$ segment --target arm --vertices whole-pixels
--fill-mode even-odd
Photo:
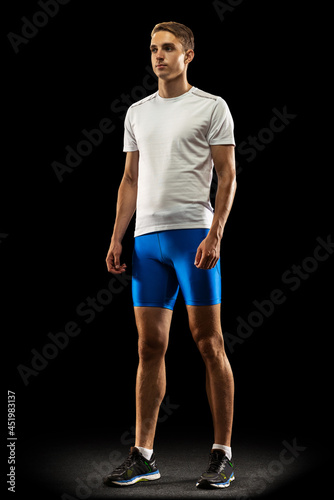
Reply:
[[[139,151],[129,152],[127,154],[124,173],[118,192],[116,212],[116,217],[110,245],[106,260],[108,271],[115,274],[120,274],[126,270],[126,264],[120,265],[120,257],[122,250],[122,245],[121,243],[127,228],[132,218],[136,208],[137,194],[138,167],[139,155]]]
[[[211,152],[218,179],[218,187],[215,200],[215,211],[214,216],[210,230],[207,236],[198,247],[195,259],[195,264],[197,268],[206,269],[212,269],[216,264],[220,256],[220,245],[225,225],[232,206],[236,189],[235,155],[233,145],[220,146],[211,146]]]

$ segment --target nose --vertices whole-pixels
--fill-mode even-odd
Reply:
[[[159,50],[158,49],[155,55],[156,55],[156,60],[160,62],[163,61],[164,58],[162,52]]]

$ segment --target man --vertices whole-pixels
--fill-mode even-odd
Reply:
[[[116,274],[125,272],[126,264],[121,264],[122,240],[131,219],[136,209],[135,241],[134,245],[132,289],[135,317],[138,333],[139,363],[136,384],[136,425],[135,446],[131,447],[129,457],[105,479],[105,484],[127,486],[143,480],[154,480],[160,478],[153,451],[153,445],[159,409],[166,389],[165,360],[173,308],[180,287],[186,304],[191,332],[206,365],[206,389],[214,426],[214,439],[207,471],[199,477],[196,486],[204,488],[226,488],[234,478],[231,447],[234,387],[232,371],[224,349],[220,315],[221,294],[220,247],[224,229],[233,201],[236,188],[234,150],[233,121],[227,105],[222,98],[204,92],[188,83],[187,69],[194,56],[194,36],[190,29],[179,23],[169,22],[156,25],[151,34],[151,55],[153,69],[158,78],[158,92],[132,105],[127,112],[125,123],[124,150],[127,154],[124,175],[119,188],[115,224],[106,261],[109,272]],[[210,188],[212,177],[212,162],[216,170],[218,181],[214,214],[210,201]]]

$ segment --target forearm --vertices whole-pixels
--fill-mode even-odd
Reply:
[[[137,183],[130,180],[125,176],[124,176],[121,182],[118,192],[116,211],[116,217],[112,236],[112,240],[119,242],[121,242],[129,224],[133,216],[136,209],[137,191]]]
[[[218,186],[215,201],[215,211],[211,227],[209,231],[211,235],[220,240],[222,239],[224,229],[230,212],[232,207],[236,190],[236,176],[231,174],[218,177]]]

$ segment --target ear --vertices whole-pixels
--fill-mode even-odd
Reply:
[[[193,50],[191,49],[189,49],[189,50],[185,52],[185,60],[184,62],[190,63],[194,58],[195,55]]]

